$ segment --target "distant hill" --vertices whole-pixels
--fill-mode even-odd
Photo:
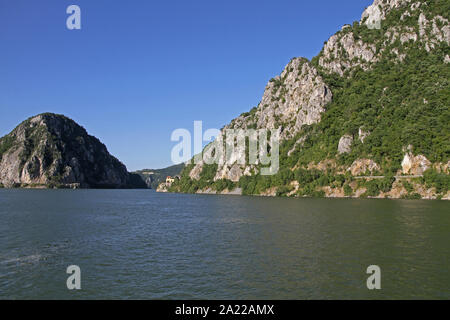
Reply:
[[[173,176],[180,175],[181,171],[184,169],[185,165],[184,163],[180,164],[161,169],[145,169],[133,172],[141,176],[149,188],[153,189],[157,188],[159,184],[165,181],[167,176]]]
[[[109,153],[105,145],[96,138],[88,134],[85,129],[72,120],[64,116],[50,113],[45,113],[30,118],[19,125],[12,132],[0,139],[0,187],[83,188],[146,188],[145,184],[139,175],[129,173],[124,165]]]

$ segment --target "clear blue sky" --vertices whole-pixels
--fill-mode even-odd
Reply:
[[[129,170],[171,166],[170,153],[175,143],[170,141],[172,130],[179,128],[193,129],[193,120],[202,120],[205,128],[220,128],[235,117],[258,104],[268,80],[279,73],[292,57],[303,56],[310,59],[319,53],[325,41],[344,24],[359,20],[362,12],[373,0],[318,0],[314,1],[216,0],[189,1],[111,0],[41,0],[37,1],[15,0],[0,0],[0,137],[8,133],[20,122],[33,115],[44,112],[60,113],[72,118],[107,145],[109,151],[127,165]],[[82,29],[70,31],[66,27],[66,8],[71,4],[78,4],[82,11]]]

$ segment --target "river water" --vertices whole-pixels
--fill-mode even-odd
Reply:
[[[450,299],[450,203],[445,201],[313,199],[296,199],[203,195],[162,194],[149,190],[11,190],[1,189],[0,194],[0,299],[420,299]],[[75,264],[81,268],[81,290],[68,290],[66,268]],[[381,268],[381,290],[367,290],[367,268],[372,264]]]

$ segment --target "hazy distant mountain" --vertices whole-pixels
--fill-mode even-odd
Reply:
[[[156,189],[160,183],[165,182],[167,176],[172,176],[180,175],[186,164],[182,163],[183,164],[174,165],[166,168],[160,169],[145,169],[136,171],[135,173],[140,175],[146,183],[148,187],[152,189]]]
[[[188,165],[182,173],[182,179],[172,186],[171,191],[216,193],[237,190],[243,194],[290,196],[367,197],[449,199],[450,139],[450,24],[450,0],[376,0],[363,13],[360,21],[345,26],[326,41],[320,53],[310,61],[305,58],[293,58],[280,75],[269,81],[259,105],[234,120],[223,129],[272,129],[280,131],[280,171],[275,176],[261,176],[261,165],[208,165],[203,163]]]
[[[6,187],[50,187],[93,188],[146,188],[145,184],[138,175],[130,174],[122,163],[110,154],[105,146],[95,137],[88,135],[85,129],[66,116],[48,113],[44,113],[33,117],[23,122],[9,134],[0,139],[0,184]]]

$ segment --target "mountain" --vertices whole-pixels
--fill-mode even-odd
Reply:
[[[88,135],[85,129],[70,119],[62,115],[46,113],[32,117],[23,122],[7,135],[0,139],[0,185],[7,187],[55,187],[78,188],[146,188],[145,184],[138,175],[130,174],[122,163],[110,154],[105,146],[95,137]]]
[[[239,193],[248,195],[342,197],[359,197],[449,199],[450,137],[450,92],[449,88],[450,70],[450,2],[446,0],[376,0],[363,13],[360,21],[345,26],[326,41],[320,53],[310,61],[305,58],[293,58],[279,75],[269,81],[259,104],[248,112],[241,115],[223,128],[222,133],[226,138],[226,129],[275,129],[280,134],[280,168],[277,174],[270,176],[261,175],[261,165],[191,163],[183,170],[181,180],[173,184],[169,191],[199,193]]]
[[[147,169],[139,170],[133,173],[138,174],[145,182],[148,188],[152,189],[156,189],[160,183],[165,182],[167,176],[172,176],[180,175],[186,164],[182,163],[182,164],[175,165],[160,169]]]

